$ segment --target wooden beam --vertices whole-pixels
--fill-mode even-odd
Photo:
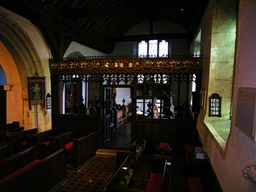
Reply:
[[[168,39],[189,39],[189,41],[192,37],[192,34],[188,33],[163,33],[161,34],[149,34],[137,35],[125,36],[113,37],[109,37],[107,38],[109,42],[130,42],[134,41],[149,40],[155,39],[159,40]]]
[[[54,46],[50,48],[56,51],[53,54],[61,56],[57,50],[61,49],[65,51],[64,48],[60,48],[56,49],[56,43],[54,43],[53,38],[49,34],[51,33],[48,31],[52,30],[51,34],[52,33],[57,33],[64,36],[64,39],[69,39],[76,42],[89,47],[95,49],[104,53],[110,53],[113,51],[115,44],[111,42],[107,42],[99,37],[93,34],[70,21],[65,19],[62,14],[51,8],[43,5],[43,2],[32,1],[28,0],[9,0],[15,4],[15,3],[24,9],[17,12],[28,19],[41,29],[46,28],[48,32],[46,38],[52,42],[49,46]]]
[[[71,19],[84,17],[88,17],[101,16],[115,14],[122,14],[128,12],[150,12],[154,11],[171,10],[177,9],[178,10],[186,8],[190,8],[188,9],[194,8],[198,9],[200,8],[204,8],[208,1],[196,0],[193,1],[189,0],[182,0],[178,1],[174,1],[154,2],[141,2],[139,1],[131,3],[119,4],[114,4],[111,6],[100,6],[84,8],[76,9],[71,9],[63,11],[61,12],[67,17],[65,18]]]

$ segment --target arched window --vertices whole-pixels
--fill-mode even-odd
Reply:
[[[149,43],[149,57],[153,58],[156,57],[157,57],[158,53],[158,41],[156,40],[150,40]]]
[[[143,41],[141,41],[138,46],[138,53],[139,57],[146,57],[147,55],[147,48],[148,50],[147,46],[147,42]]]
[[[159,41],[159,57],[166,57],[168,54],[168,42],[164,40],[163,39],[160,43]]]
[[[161,40],[163,41],[158,42],[158,40],[150,40],[147,42],[144,40],[138,44],[138,53],[139,57],[147,57],[147,56],[152,58],[157,57],[167,57],[168,53],[169,44],[168,43],[166,40]]]

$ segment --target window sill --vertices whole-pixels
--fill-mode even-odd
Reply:
[[[231,124],[231,120],[213,120],[209,121],[209,120],[204,122],[206,126],[218,144],[222,151],[225,151],[226,146],[230,131]]]

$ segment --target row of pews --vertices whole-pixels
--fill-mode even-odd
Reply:
[[[100,130],[95,130],[94,132],[88,133],[83,129],[79,128],[72,130],[65,131],[60,128],[53,129],[43,132],[38,133],[36,129],[13,131],[12,130],[20,126],[19,123],[15,122],[8,125],[0,125],[0,132],[6,135],[1,138],[0,153],[0,192],[11,191],[36,191],[43,192],[50,191],[57,187],[66,180],[67,176],[66,174],[67,162],[71,163],[72,169],[78,169],[88,160],[95,155],[100,143]]]
[[[107,192],[120,192],[124,191],[128,192],[141,192],[145,190],[133,188],[134,178],[139,168],[139,167],[143,160],[142,156],[146,150],[147,144],[147,140],[145,134],[141,133],[139,136],[131,145],[130,151],[124,152],[117,152],[116,157],[117,169],[106,185],[104,190]],[[162,146],[160,143],[159,146],[156,146],[152,153],[152,167],[150,168],[151,172],[148,181],[146,192],[163,192],[169,190],[169,185],[171,170],[171,160],[172,150],[169,146],[169,144]]]

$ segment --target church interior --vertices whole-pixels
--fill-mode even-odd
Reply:
[[[256,140],[255,109],[256,99],[255,62],[256,2],[252,0],[157,0],[141,1],[113,0],[109,1],[67,0],[0,0],[0,191],[85,192],[119,192],[123,191],[144,192],[245,192],[256,191]]]

